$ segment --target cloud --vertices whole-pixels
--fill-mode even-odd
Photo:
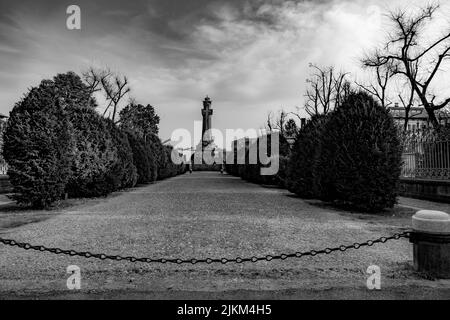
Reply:
[[[6,91],[0,98],[0,112],[6,113],[30,86],[38,84],[40,80],[68,70],[79,72],[91,65],[106,66],[127,75],[132,82],[132,93],[140,102],[154,104],[161,116],[161,136],[166,139],[176,127],[191,129],[194,120],[200,120],[201,99],[207,94],[212,97],[215,110],[213,124],[220,129],[231,128],[260,128],[268,112],[283,107],[290,110],[303,105],[303,95],[309,64],[332,65],[354,73],[360,73],[359,60],[362,54],[383,39],[386,28],[382,14],[387,7],[408,6],[407,0],[389,2],[354,0],[290,1],[234,0],[230,1],[208,0],[170,0],[96,1],[78,0],[82,13],[82,31],[68,31],[65,27],[65,8],[70,2],[38,1],[24,0],[18,3],[2,4],[0,19],[0,84]]]
[[[206,52],[215,59],[206,63],[204,60],[194,61],[181,67],[189,70],[195,69],[195,78],[201,89],[205,88],[221,101],[237,100],[241,103],[257,103],[262,101],[266,104],[284,104],[286,97],[301,102],[301,91],[305,77],[308,73],[308,63],[349,65],[354,64],[363,47],[371,43],[369,35],[380,26],[373,24],[372,13],[356,4],[338,3],[317,5],[311,2],[284,2],[280,4],[264,4],[251,10],[237,11],[225,3],[222,7],[214,6],[214,13],[217,20],[199,23],[192,34],[191,41],[200,52]]]

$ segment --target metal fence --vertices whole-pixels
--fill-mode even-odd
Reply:
[[[403,152],[402,156],[403,164],[401,176],[404,178],[436,180],[450,180],[450,138],[439,136],[430,131],[418,131],[404,134],[403,141]]]

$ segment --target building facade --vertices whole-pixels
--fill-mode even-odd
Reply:
[[[432,127],[426,110],[422,107],[411,107],[409,113],[408,118],[407,131],[414,131],[426,129]],[[389,107],[388,109],[393,117],[395,122],[402,127],[405,125],[406,115],[406,111],[404,107],[400,107],[397,103],[394,107]],[[445,126],[450,125],[450,112],[444,110],[436,111],[436,116],[438,120],[441,124]]]

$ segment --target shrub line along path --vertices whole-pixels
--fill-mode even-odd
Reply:
[[[13,228],[0,229],[0,237],[45,246],[126,256],[200,258],[217,257],[232,258],[322,249],[361,242],[401,232],[409,228],[410,214],[373,216],[347,213],[317,202],[302,200],[282,189],[263,187],[243,181],[238,178],[213,172],[196,172],[145,186],[114,194],[105,198],[89,200],[51,214],[47,219]],[[412,270],[412,248],[407,240],[402,239],[359,249],[296,259],[244,264],[186,265],[157,265],[90,259],[24,250],[0,245],[0,298],[22,297],[61,298],[236,298],[426,298],[450,298],[450,282],[443,280],[427,280]],[[380,266],[382,275],[382,290],[372,292],[366,288],[367,268],[374,264]],[[81,267],[82,291],[68,291],[66,269],[70,264]],[[0,209],[0,219],[16,213]]]

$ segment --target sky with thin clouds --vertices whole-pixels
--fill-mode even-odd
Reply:
[[[194,129],[194,120],[201,120],[201,101],[208,94],[213,100],[213,126],[220,130],[239,128],[259,128],[263,126],[268,113],[283,108],[289,111],[302,106],[309,63],[335,66],[339,69],[351,72],[354,78],[365,78],[360,66],[361,56],[384,39],[387,29],[384,13],[388,10],[406,6],[412,8],[424,5],[425,1],[327,0],[312,1],[214,0],[143,0],[122,1],[116,0],[77,0],[73,1],[23,0],[10,1],[0,0],[0,84],[2,91],[0,98],[0,112],[6,114],[30,87],[38,85],[41,80],[69,70],[80,73],[90,66],[108,67],[129,77],[133,96],[139,103],[154,105],[161,118],[160,135],[163,140],[170,138],[172,131],[178,128]],[[66,29],[66,8],[72,4],[80,5],[82,18],[80,31]],[[443,10],[448,12],[450,0],[442,0]]]

